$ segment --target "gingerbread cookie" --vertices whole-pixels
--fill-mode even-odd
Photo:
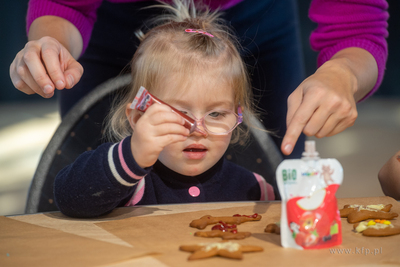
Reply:
[[[388,205],[381,204],[377,204],[375,205],[346,205],[342,208],[344,209],[340,209],[340,216],[343,218],[347,218],[348,215],[353,212],[359,210],[378,210],[382,211],[389,212],[392,206],[392,204],[386,204]]]
[[[227,242],[213,243],[209,243],[193,245],[184,245],[180,246],[180,250],[188,252],[194,252],[189,256],[188,260],[194,260],[207,258],[215,256],[220,256],[233,259],[242,259],[243,257],[242,253],[247,252],[258,252],[263,251],[263,248],[258,246],[251,246],[241,245],[234,242],[229,241]]]
[[[225,223],[232,224],[240,224],[244,222],[251,221],[257,221],[261,220],[261,216],[256,213],[252,215],[242,215],[236,214],[231,217],[215,217],[208,215],[203,216],[199,219],[193,220],[190,224],[190,226],[199,229],[204,229],[207,225],[214,224],[215,224],[221,221]]]
[[[265,229],[264,232],[270,233],[274,233],[280,235],[280,224],[276,223],[270,223],[272,224],[268,224]]]
[[[237,231],[237,227],[234,223],[233,225],[226,224],[220,220],[219,224],[216,225],[212,227],[211,231],[203,231],[195,232],[194,236],[203,237],[220,237],[225,240],[237,239],[243,239],[252,235],[251,234],[250,232],[239,232]]]
[[[219,230],[213,230],[209,231],[195,232],[195,234],[193,235],[200,237],[206,237],[210,238],[215,237],[220,237],[224,240],[230,240],[234,239],[238,240],[246,238],[251,236],[251,233],[249,232],[237,232],[237,230],[232,230],[224,232],[223,232]]]
[[[365,236],[370,236],[379,237],[395,235],[400,234],[400,227],[398,226],[394,226],[390,221],[386,220],[370,220],[369,222],[365,221],[358,223],[354,225],[354,230],[359,233],[361,233]]]
[[[399,215],[396,213],[387,212],[379,210],[370,210],[364,209],[362,210],[357,210],[350,213],[347,217],[347,221],[350,223],[354,223],[362,221],[369,219],[383,219],[388,220],[393,219]]]

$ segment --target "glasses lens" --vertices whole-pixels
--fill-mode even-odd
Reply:
[[[237,118],[236,114],[230,111],[212,111],[204,118],[204,122],[205,126],[209,132],[216,133],[225,133],[230,131],[230,130],[236,126],[237,122]]]

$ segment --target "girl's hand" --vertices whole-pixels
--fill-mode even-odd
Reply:
[[[10,66],[10,75],[13,85],[19,90],[27,94],[32,94],[36,93],[45,98],[53,97],[55,88],[59,90],[72,88],[80,79],[83,73],[83,68],[63,45],[55,39],[51,37],[43,37],[38,40],[28,42],[24,48],[16,56]]]
[[[281,149],[284,154],[289,155],[293,149],[301,132],[308,136],[315,136],[319,138],[334,135],[353,125],[358,115],[354,95],[357,89],[357,82],[355,77],[352,73],[329,62],[323,65],[312,75],[302,82],[288,98],[287,129],[286,133],[283,139]]]
[[[184,124],[184,119],[180,116],[172,111],[168,106],[159,104],[152,104],[142,116],[137,119],[133,116],[128,116],[128,119],[132,120],[130,125],[133,125],[133,132],[131,140],[131,148],[133,156],[139,166],[143,168],[152,166],[157,160],[160,153],[164,148],[166,146],[173,143],[185,141],[189,135],[189,130],[183,126]],[[131,110],[131,114],[139,112],[136,110]]]

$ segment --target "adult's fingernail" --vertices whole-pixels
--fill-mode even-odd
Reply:
[[[287,144],[284,148],[285,152],[287,153],[291,153],[293,149],[293,146],[291,144]]]
[[[63,81],[62,80],[58,80],[56,83],[56,87],[59,89],[61,89],[65,87],[65,85]]]
[[[74,77],[72,75],[68,75],[67,79],[68,81],[68,87],[72,87],[74,84]]]
[[[44,86],[44,87],[43,91],[46,95],[51,93],[53,91],[53,87],[51,85],[48,85]]]

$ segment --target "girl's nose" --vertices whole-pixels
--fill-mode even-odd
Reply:
[[[203,136],[206,138],[208,136],[208,132],[204,130],[199,128],[199,124],[197,123],[195,128],[193,132],[190,134],[195,134]]]

